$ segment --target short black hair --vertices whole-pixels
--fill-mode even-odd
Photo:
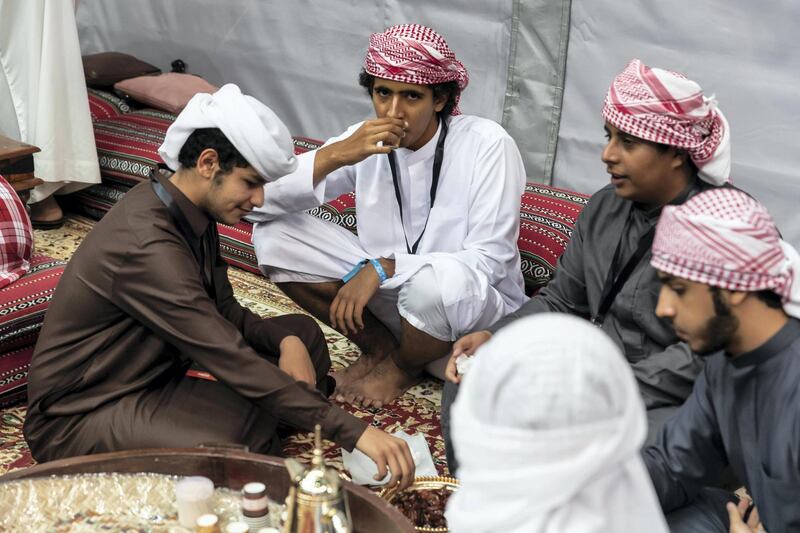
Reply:
[[[762,290],[755,293],[756,297],[764,302],[769,308],[778,309],[782,309],[783,303],[781,296],[773,291],[769,290]]]
[[[754,295],[760,300],[765,303],[767,307],[775,309],[781,309],[783,305],[782,297],[778,294],[771,290],[762,290],[758,291],[754,291]],[[714,302],[715,308],[719,314],[721,310],[719,306],[724,305],[719,295],[721,288],[714,286],[709,286]]]
[[[220,169],[227,174],[235,167],[247,168],[251,166],[248,162],[226,137],[219,128],[201,128],[195,130],[188,138],[179,152],[178,159],[182,167],[187,168],[195,167],[199,156],[204,150],[210,148],[215,150],[218,154]]]
[[[456,100],[461,92],[456,81],[450,81],[439,83],[426,85],[432,89],[434,101],[446,95],[446,102],[444,107],[438,114],[442,117],[446,117],[451,114],[456,105]],[[372,90],[374,85],[375,77],[362,69],[359,75],[359,85],[365,88],[370,97],[372,96]]]

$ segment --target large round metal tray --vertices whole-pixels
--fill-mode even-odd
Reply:
[[[155,449],[119,452],[71,458],[40,464],[26,469],[15,471],[0,477],[0,493],[2,493],[2,482],[56,475],[66,475],[92,473],[134,473],[145,472],[183,476],[190,475],[202,475],[210,478],[216,485],[239,491],[245,483],[258,479],[267,481],[267,496],[276,501],[283,501],[288,493],[290,481],[283,459],[236,450],[207,448],[193,449]],[[415,528],[401,513],[388,502],[365,488],[343,480],[342,485],[348,498],[354,532],[413,533]]]

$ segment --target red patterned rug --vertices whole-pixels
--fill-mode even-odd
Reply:
[[[380,409],[361,410],[348,405],[342,406],[358,417],[367,420],[374,426],[392,432],[404,429],[407,433],[420,433],[426,436],[436,467],[445,476],[447,472],[439,419],[442,383],[434,379],[426,379],[394,402]],[[261,316],[271,316],[302,311],[273,284],[261,276],[231,267],[229,276],[238,300],[245,306]],[[22,427],[25,415],[25,406],[15,406],[0,410],[0,474],[34,464],[22,434]],[[67,261],[91,227],[94,221],[73,215],[61,229],[46,231],[36,230],[36,251]],[[336,331],[323,325],[335,369],[348,365],[357,358],[360,352],[357,347]],[[284,455],[310,460],[313,437],[310,433],[296,433],[284,439]],[[325,441],[325,454],[334,468],[342,469],[340,448],[331,442]]]

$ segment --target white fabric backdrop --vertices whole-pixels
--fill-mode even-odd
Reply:
[[[566,81],[553,184],[592,193],[609,181],[600,154],[604,141],[603,122],[600,114],[603,97],[614,75],[623,69],[630,57],[638,57],[649,65],[676,70],[699,82],[707,95],[715,94],[730,123],[732,134],[733,182],[763,202],[776,219],[785,239],[800,249],[800,151],[797,140],[800,136],[800,101],[796,93],[800,82],[800,54],[794,43],[800,15],[800,3],[791,0],[773,1],[767,5],[746,0],[673,1],[636,3],[589,0],[572,0],[571,26],[567,60]]]
[[[171,59],[184,58],[192,71],[217,84],[234,81],[275,109],[294,134],[325,138],[339,133],[349,124],[372,113],[369,102],[356,80],[369,34],[399,22],[421,22],[439,29],[470,71],[471,81],[462,101],[464,111],[504,123],[522,151],[529,180],[548,180],[552,153],[556,149],[553,184],[589,193],[608,183],[599,155],[604,140],[600,110],[606,87],[632,56],[637,56],[650,64],[686,72],[709,92],[716,94],[732,125],[734,182],[759,198],[773,212],[786,239],[800,248],[800,218],[795,207],[800,196],[800,151],[794,146],[800,133],[800,104],[794,94],[800,82],[800,55],[794,45],[794,30],[800,17],[800,4],[791,0],[770,1],[769,9],[746,0],[724,0],[627,3],[593,0],[572,0],[564,102],[560,107],[559,51],[570,0],[505,0],[499,1],[352,0],[348,2],[253,0],[138,0],[134,2],[80,1],[77,21],[83,53],[112,50],[129,52],[168,71]],[[550,141],[563,107],[557,146]]]
[[[275,110],[293,134],[325,138],[341,133],[348,125],[373,114],[369,99],[357,81],[370,34],[393,24],[417,22],[429,25],[441,33],[470,73],[470,84],[462,99],[462,111],[499,121],[502,117],[508,64],[512,0],[481,2],[471,0],[452,0],[442,3],[419,0],[354,0],[349,2],[316,0],[270,1],[242,0],[138,0],[134,2],[113,2],[98,0],[81,0],[78,11],[78,28],[84,54],[102,51],[119,51],[132,54],[167,71],[172,59],[181,58],[187,63],[190,72],[201,75],[214,84],[234,82]]]

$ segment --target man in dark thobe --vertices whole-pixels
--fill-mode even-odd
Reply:
[[[244,444],[255,452],[280,454],[280,443],[274,431],[279,420],[309,431],[319,424],[324,435],[350,450],[357,447],[377,462],[381,476],[388,465],[395,481],[410,482],[415,468],[407,445],[330,404],[324,396],[333,390],[327,374],[330,362],[324,336],[312,318],[297,314],[262,320],[236,302],[225,265],[219,255],[216,222],[232,224],[263,201],[263,183],[291,172],[296,165],[288,130],[271,110],[233,85],[226,85],[214,94],[196,94],[170,128],[159,151],[166,164],[177,171],[170,177],[160,175],[131,189],[88,234],[67,266],[46,317],[30,368],[29,409],[23,432],[37,461],[101,452],[152,447],[191,447],[210,442]],[[209,372],[216,382],[185,376],[193,362]]]
[[[659,287],[655,271],[649,266],[650,248],[654,229],[663,205],[682,203],[701,191],[727,183],[730,171],[730,127],[713,99],[706,97],[697,83],[677,73],[649,67],[635,58],[616,76],[608,90],[602,111],[607,139],[601,158],[610,177],[610,183],[594,194],[578,219],[568,245],[560,258],[552,280],[518,310],[507,315],[485,330],[465,335],[454,344],[442,401],[442,430],[448,443],[449,406],[454,399],[459,378],[455,372],[455,359],[463,355],[470,356],[496,332],[521,317],[546,312],[562,312],[589,319],[606,333],[620,348],[633,369],[648,415],[648,442],[652,442],[663,423],[689,395],[702,363],[674,333],[667,322],[653,315]],[[451,445],[446,447],[451,472],[455,464]]]
[[[789,245],[782,241],[766,208],[741,191],[726,188],[703,192],[683,205],[666,207],[659,219],[650,262],[663,282],[656,311],[657,315],[671,320],[678,336],[687,342],[695,353],[709,356],[690,397],[662,429],[655,444],[642,453],[672,531],[689,532],[767,531],[773,533],[800,531],[800,319],[800,255]],[[732,494],[717,488],[731,472],[745,487],[753,502],[731,503]]]

